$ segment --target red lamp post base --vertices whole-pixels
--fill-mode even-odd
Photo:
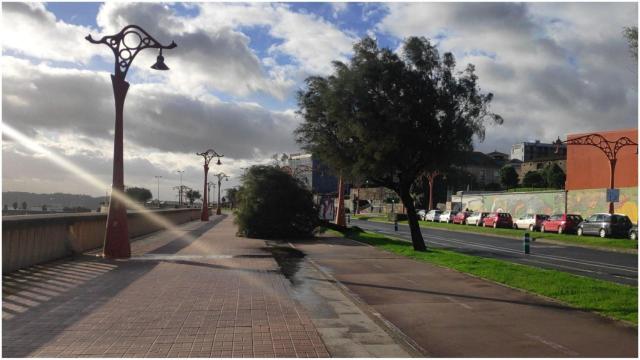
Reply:
[[[107,221],[103,252],[103,257],[112,259],[121,258],[129,258],[131,255],[131,250],[129,240],[128,227],[126,207],[112,195],[107,220]]]

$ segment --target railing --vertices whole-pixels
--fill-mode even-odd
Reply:
[[[9,272],[36,264],[55,260],[101,247],[103,245],[107,214],[65,214],[8,216],[2,217],[2,262],[4,273]],[[141,212],[133,212],[128,214],[129,237],[133,238],[164,229],[163,225],[152,221]],[[153,212],[174,224],[180,224],[200,218],[201,209],[186,209],[157,210]]]

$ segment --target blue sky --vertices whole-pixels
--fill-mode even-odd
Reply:
[[[125,168],[127,183],[143,185],[158,174],[168,181],[177,180],[176,169],[186,169],[184,183],[198,189],[201,165],[193,153],[211,147],[226,155],[221,170],[233,176],[228,186],[235,186],[241,167],[267,161],[273,153],[299,151],[292,132],[302,120],[296,115],[296,93],[309,75],[330,75],[332,60],[348,61],[353,43],[367,35],[374,37],[382,47],[398,50],[406,36],[426,36],[443,52],[452,51],[461,70],[469,63],[474,63],[482,91],[494,93],[491,109],[505,118],[503,126],[487,126],[485,142],[476,141],[476,149],[487,152],[497,150],[508,153],[513,143],[532,140],[551,141],[568,133],[636,127],[638,117],[637,94],[637,63],[632,59],[621,33],[624,26],[637,25],[638,6],[632,3],[238,3],[109,3],[3,3],[3,121],[32,137],[35,141],[79,163],[106,181],[110,181],[113,120],[113,102],[109,77],[113,67],[113,56],[107,47],[90,44],[82,38],[89,33],[96,36],[112,34],[131,23],[141,25],[161,42],[177,41],[178,47],[163,54],[171,71],[159,73],[149,69],[157,54],[145,49],[135,60],[127,78],[132,84],[125,105]],[[84,193],[101,194],[16,144],[3,143],[3,190],[42,191],[64,191],[71,186]]]

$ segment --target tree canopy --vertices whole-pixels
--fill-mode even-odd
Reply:
[[[387,48],[379,48],[375,40],[367,37],[354,45],[354,54],[349,63],[334,62],[334,73],[327,77],[314,76],[306,79],[306,89],[298,93],[299,112],[305,120],[296,130],[297,140],[305,150],[311,152],[336,172],[348,178],[366,178],[371,185],[388,187],[399,195],[407,209],[414,250],[426,250],[419,227],[411,189],[417,178],[426,171],[449,169],[451,165],[462,163],[464,155],[473,150],[472,137],[484,138],[486,120],[502,123],[502,117],[489,111],[488,107],[493,97],[491,93],[481,93],[474,66],[470,64],[461,72],[455,70],[455,57],[450,53],[440,54],[434,45],[423,37],[411,37],[405,40],[400,56]]]
[[[519,182],[519,178],[517,173],[515,169],[511,166],[506,165],[500,169],[500,181],[503,187],[508,189],[517,187]]]
[[[142,203],[146,202],[152,198],[152,194],[150,190],[145,188],[139,187],[128,187],[125,191],[126,195],[128,196],[135,201]]]
[[[558,189],[563,189],[565,186],[565,181],[566,177],[565,173],[559,165],[555,163],[547,165],[543,170],[542,174],[548,187],[552,187]]]
[[[186,197],[189,201],[190,205],[193,205],[194,201],[201,198],[201,195],[199,191],[191,189],[188,189],[186,193]]]
[[[522,182],[523,186],[527,187],[542,188],[547,186],[546,180],[545,179],[541,173],[542,172],[536,171],[528,171],[524,176]]]
[[[235,213],[235,220],[238,225],[240,234],[249,237],[272,238],[290,238],[309,237],[318,223],[318,212],[313,202],[312,194],[301,181],[295,178],[279,167],[259,165],[261,166],[252,166],[242,178],[242,184],[236,195],[238,201]]]

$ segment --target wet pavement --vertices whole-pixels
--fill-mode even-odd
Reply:
[[[231,217],[213,217],[210,223],[194,222],[144,237],[132,243],[132,258],[127,260],[107,260],[88,255],[32,267],[3,275],[3,357],[329,357],[377,356],[404,357],[417,354],[391,331],[376,321],[308,261],[305,254],[288,244],[256,239],[237,238]]]

